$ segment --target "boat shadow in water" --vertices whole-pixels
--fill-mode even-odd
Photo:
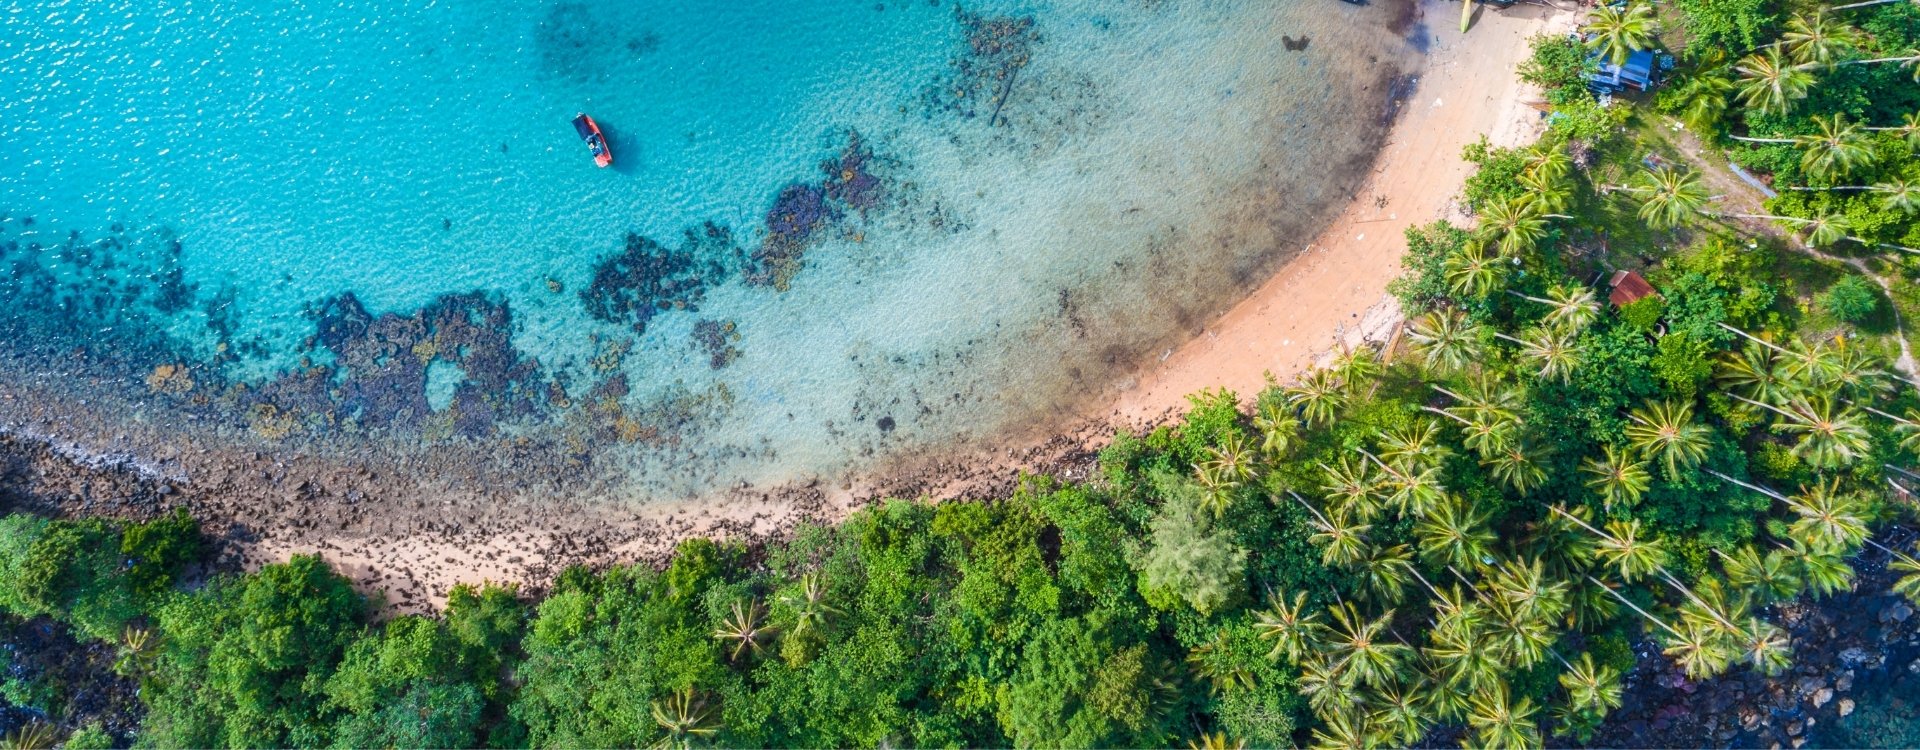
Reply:
[[[625,134],[616,125],[601,121],[600,127],[614,158],[608,170],[625,176],[634,176],[644,171],[643,152],[644,143],[636,137]]]

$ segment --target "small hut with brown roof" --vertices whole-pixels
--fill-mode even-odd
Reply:
[[[1657,295],[1657,291],[1637,272],[1629,270],[1622,270],[1614,273],[1610,281],[1612,290],[1608,299],[1615,308],[1621,307],[1649,296]]]

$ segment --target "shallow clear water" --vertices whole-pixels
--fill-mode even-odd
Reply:
[[[448,439],[553,433],[634,479],[635,495],[679,494],[832,473],[1043,418],[1114,383],[1257,283],[1353,190],[1381,133],[1390,77],[1409,64],[1399,2],[981,2],[770,2],[107,2],[23,0],[0,11],[0,224],[15,311],[0,334],[22,346],[61,331],[94,348],[124,348],[132,377],[177,360],[193,381],[145,378],[152,390],[187,407],[221,409],[265,439]],[[372,315],[425,316],[411,332],[334,346],[346,292]],[[597,170],[567,122],[585,110],[609,130],[617,166]],[[474,329],[503,328],[504,348],[439,322],[456,313]],[[485,306],[433,307],[448,294],[482,292]],[[332,366],[298,398],[292,373]]]

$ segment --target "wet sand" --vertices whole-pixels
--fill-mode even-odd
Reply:
[[[1030,425],[1025,433],[994,438],[991,450],[930,450],[869,472],[771,488],[743,487],[703,500],[614,508],[588,500],[606,493],[592,472],[567,463],[561,452],[527,446],[524,460],[501,461],[499,444],[457,443],[386,454],[236,448],[229,442],[125,415],[130,403],[99,395],[112,389],[103,383],[90,399],[57,395],[63,388],[0,383],[0,402],[17,414],[15,430],[0,435],[0,504],[49,512],[144,516],[185,505],[203,519],[233,567],[250,567],[307,552],[319,553],[398,611],[431,610],[455,583],[510,582],[538,588],[568,565],[660,561],[683,539],[704,535],[744,540],[777,537],[803,521],[830,522],[882,496],[966,499],[1004,495],[1023,472],[1083,479],[1091,469],[1093,452],[1116,429],[1149,427],[1184,409],[1186,393],[1222,385],[1250,398],[1269,371],[1283,382],[1343,341],[1389,336],[1399,320],[1383,290],[1399,270],[1404,228],[1442,218],[1462,219],[1453,201],[1469,169],[1458,154],[1483,132],[1502,144],[1522,142],[1538,127],[1538,113],[1524,104],[1532,95],[1513,75],[1529,36],[1571,26],[1570,17],[1529,6],[1483,11],[1465,39],[1456,32],[1457,5],[1429,0],[1420,2],[1409,33],[1424,33],[1429,53],[1368,181],[1328,230],[1302,247],[1274,249],[1295,257],[1250,297],[1116,390],[1091,394],[1077,414]],[[167,452],[137,461],[99,458],[101,449],[62,450],[47,435],[89,446],[168,445]],[[56,382],[63,375],[48,370],[39,379]]]

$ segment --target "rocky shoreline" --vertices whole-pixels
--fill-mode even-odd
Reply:
[[[1882,711],[1901,697],[1888,694],[1888,687],[1920,686],[1920,618],[1909,601],[1888,591],[1897,576],[1887,568],[1888,555],[1870,548],[1853,561],[1858,575],[1853,591],[1820,600],[1803,599],[1766,608],[1760,614],[1790,632],[1794,649],[1793,665],[1782,674],[1770,677],[1738,665],[1721,676],[1701,681],[1689,680],[1648,638],[1637,641],[1638,666],[1627,678],[1625,700],[1587,745],[1599,747],[1721,747],[1725,748],[1878,747],[1913,746],[1920,738],[1906,734],[1920,717],[1909,714],[1908,728],[1883,726],[1885,717],[1869,715],[1868,705]],[[1897,527],[1881,534],[1881,542],[1897,549],[1916,538],[1913,528]]]

